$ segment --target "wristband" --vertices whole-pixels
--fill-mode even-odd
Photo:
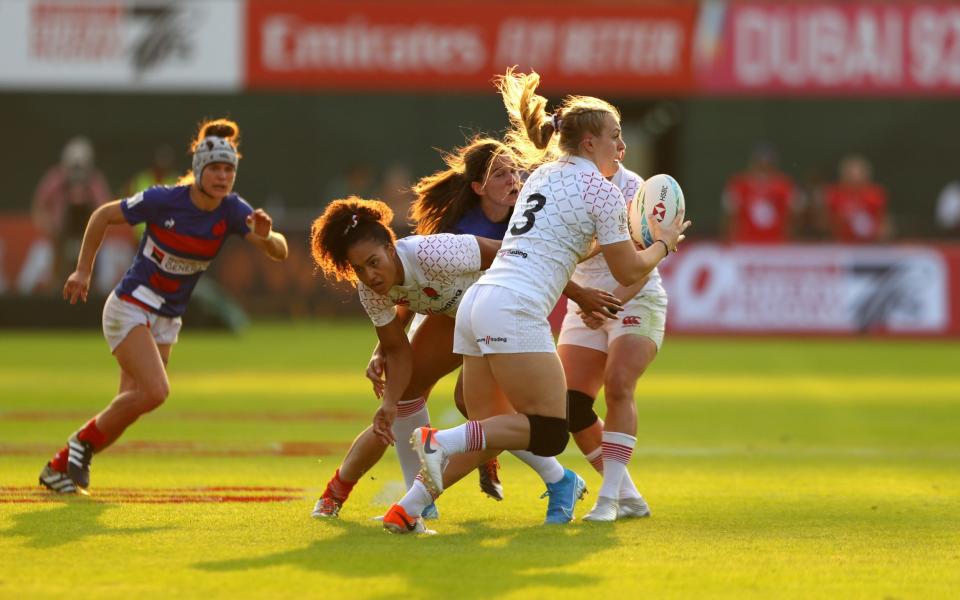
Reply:
[[[659,243],[663,244],[664,247],[666,251],[666,253],[665,257],[669,255],[670,254],[670,250],[667,244],[661,239],[657,239],[656,241],[655,239],[655,243],[659,242]]]

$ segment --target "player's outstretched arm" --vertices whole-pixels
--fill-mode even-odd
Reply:
[[[250,230],[243,238],[255,246],[272,259],[277,261],[284,260],[288,255],[288,247],[285,237],[281,234],[272,230],[272,218],[262,209],[257,209],[247,217],[246,222]]]
[[[89,220],[85,230],[79,255],[76,270],[68,277],[63,290],[63,297],[73,305],[79,300],[86,302],[94,263],[95,259],[103,240],[108,226],[114,224],[121,224],[126,222],[121,209],[119,200],[102,205],[94,211]]]
[[[384,385],[380,408],[374,416],[373,425],[374,433],[386,442],[392,444],[395,440],[391,429],[396,416],[397,406],[410,381],[413,368],[412,348],[403,326],[399,318],[395,318],[385,326],[375,328],[385,361],[384,370],[386,378]]]

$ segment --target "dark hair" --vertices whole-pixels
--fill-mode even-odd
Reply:
[[[491,174],[496,158],[506,156],[513,160],[512,151],[501,142],[493,138],[476,136],[465,145],[444,156],[447,169],[422,178],[412,188],[417,197],[410,208],[410,218],[416,225],[416,233],[423,235],[450,232],[469,209],[479,203],[480,197],[473,191],[471,183],[476,182],[484,185]]]
[[[310,238],[311,252],[315,265],[326,277],[339,281],[357,282],[357,277],[347,258],[348,251],[356,243],[363,240],[371,240],[386,246],[393,246],[397,239],[389,225],[393,218],[393,212],[388,205],[378,200],[367,200],[352,196],[345,199],[334,200],[327,206],[322,215],[315,219],[312,224]]]

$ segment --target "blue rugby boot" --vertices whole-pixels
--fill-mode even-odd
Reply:
[[[583,497],[586,492],[586,485],[584,480],[578,475],[569,469],[564,468],[564,477],[558,482],[551,484],[547,484],[547,490],[540,498],[549,496],[548,505],[544,524],[564,524],[569,522],[573,519],[575,502]]]

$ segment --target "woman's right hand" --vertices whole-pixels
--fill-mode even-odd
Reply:
[[[672,223],[668,224],[664,224],[658,223],[656,219],[650,219],[650,224],[654,240],[661,240],[667,245],[669,252],[676,252],[678,248],[679,243],[685,239],[684,231],[691,225],[691,221],[684,221],[685,209],[680,209]]]
[[[374,353],[369,362],[365,375],[373,383],[373,390],[377,398],[382,398],[385,385],[384,371],[385,369],[385,357],[379,353]]]
[[[63,298],[71,304],[76,304],[79,299],[86,303],[90,284],[91,273],[86,271],[82,271],[78,269],[69,276],[63,288]]]

